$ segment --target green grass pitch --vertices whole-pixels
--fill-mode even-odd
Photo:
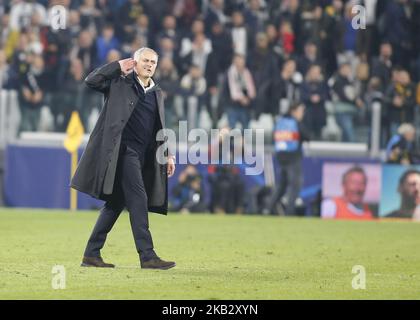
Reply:
[[[150,213],[150,223],[156,249],[161,258],[176,261],[177,267],[165,271],[140,269],[127,213],[122,214],[114,227],[102,252],[104,259],[117,265],[116,269],[81,268],[80,264],[84,247],[97,216],[96,212],[79,212],[39,210],[22,210],[0,209],[0,299],[355,299],[420,299],[420,224],[409,222],[372,222],[326,221],[316,219],[204,214],[194,215],[171,214],[166,217]],[[352,289],[353,265],[363,265],[366,272],[366,290]],[[52,289],[53,265],[64,265],[66,274],[66,288],[61,290]]]

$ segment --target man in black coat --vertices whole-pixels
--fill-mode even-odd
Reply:
[[[161,260],[154,251],[152,237],[149,230],[148,211],[167,214],[167,177],[172,176],[175,170],[174,157],[168,154],[166,147],[166,140],[155,138],[158,131],[164,127],[164,108],[162,91],[152,79],[158,60],[157,52],[149,48],[140,48],[133,57],[107,64],[93,71],[85,80],[87,86],[103,93],[105,102],[98,120],[71,183],[72,188],[106,201],[87,244],[84,255],[82,266],[104,267],[114,267],[114,265],[106,263],[102,260],[100,253],[109,232],[112,228],[122,210],[126,207],[129,211],[132,230],[142,268],[167,269],[174,267],[175,263]]]

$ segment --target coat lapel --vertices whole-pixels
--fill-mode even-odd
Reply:
[[[158,107],[159,114],[162,126],[162,128],[165,128],[165,124],[164,109],[164,102],[162,90],[161,90],[159,86],[156,90],[156,95]]]

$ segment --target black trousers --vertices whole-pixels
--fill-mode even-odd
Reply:
[[[276,182],[279,183],[276,187],[273,195],[270,202],[270,210],[272,214],[275,214],[275,208],[277,204],[286,193],[288,193],[286,210],[285,213],[287,216],[295,215],[295,202],[298,197],[303,183],[302,178],[302,169],[301,158],[296,158],[298,159],[287,161],[282,161],[278,160],[280,168],[279,176],[276,177]]]
[[[131,148],[122,146],[118,160],[116,176],[112,198],[104,204],[86,247],[84,255],[88,257],[99,257],[107,236],[121,213],[125,207],[128,209],[132,231],[137,251],[139,253],[141,261],[147,261],[157,256],[153,249],[153,243],[151,234],[149,230],[147,196],[142,175],[142,168],[144,161],[144,155],[140,155]]]

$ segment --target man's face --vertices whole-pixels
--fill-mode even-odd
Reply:
[[[201,77],[201,71],[197,66],[193,66],[192,68],[191,66],[190,73],[193,79],[197,79]]]
[[[420,197],[420,174],[414,173],[411,174],[407,176],[407,177],[401,186],[399,190],[403,198],[405,202],[406,201],[412,202],[412,204],[415,204],[418,197]]]
[[[400,82],[404,85],[408,85],[410,82],[410,74],[406,71],[405,70],[400,73]]]
[[[245,67],[245,61],[244,57],[240,56],[235,56],[234,60],[234,64],[238,70],[242,71]]]
[[[166,37],[162,38],[160,42],[160,46],[163,51],[172,51],[174,49],[174,45],[172,40],[169,38]]]
[[[310,43],[305,46],[305,53],[307,57],[316,57],[317,53],[317,48],[314,44]]]
[[[166,16],[164,20],[164,27],[167,29],[175,29],[176,25],[176,19],[172,16]]]
[[[335,10],[339,12],[343,7],[343,1],[341,0],[334,0],[333,2],[333,6],[335,9]]]
[[[318,81],[321,77],[321,70],[319,66],[313,66],[309,69],[308,74],[309,72],[309,79],[312,81]]]
[[[358,205],[362,204],[364,195],[366,190],[367,183],[365,175],[359,172],[353,172],[348,174],[343,184],[344,194],[346,198],[349,202],[353,204]]]
[[[284,73],[285,73],[290,76],[291,76],[295,73],[296,69],[296,63],[292,60],[288,61],[284,64]]]
[[[157,65],[158,58],[156,54],[152,51],[148,50],[144,50],[140,56],[139,60],[137,61],[136,70],[138,75],[142,78],[149,78],[153,76],[155,72]]]
[[[232,16],[232,20],[233,24],[235,27],[239,27],[243,25],[244,19],[243,15],[239,12],[234,12]]]
[[[351,65],[345,64],[340,67],[340,74],[345,77],[349,77],[351,75],[352,71],[351,67],[349,66]]]
[[[103,36],[105,39],[109,41],[114,35],[114,30],[111,28],[105,28],[103,31]]]
[[[82,31],[79,35],[79,45],[83,48],[87,48],[91,46],[92,44],[92,38],[89,32],[87,31]]]
[[[257,36],[257,44],[258,48],[263,49],[269,48],[268,47],[268,39],[265,34],[263,35],[261,35]]]
[[[407,141],[411,142],[415,141],[416,136],[415,135],[415,130],[409,130],[411,131],[407,131],[404,135],[404,137]]]
[[[384,44],[381,46],[380,53],[381,51],[381,56],[382,56],[389,59],[392,55],[392,48],[390,44]]]

